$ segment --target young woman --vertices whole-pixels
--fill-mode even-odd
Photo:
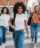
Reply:
[[[9,23],[12,29],[14,30],[13,33],[14,42],[15,48],[23,48],[24,36],[24,30],[26,26],[27,33],[27,37],[29,37],[29,34],[27,22],[27,15],[25,13],[26,8],[25,5],[21,2],[18,3],[16,3],[13,9],[14,15],[14,16],[10,17]],[[11,23],[12,19],[14,19],[15,16],[15,26],[14,27]]]
[[[33,41],[33,39],[34,39],[34,42],[36,42],[34,43],[34,48],[36,48],[36,43],[37,43],[37,36],[38,36],[38,32],[39,32],[39,19],[38,19],[40,17],[38,15],[39,14],[39,7],[38,6],[35,6],[34,11],[33,11],[32,21],[31,21],[31,37],[32,37],[32,41]],[[35,38],[35,39],[34,38]]]
[[[1,15],[0,19],[2,20],[0,23],[2,23],[0,26],[0,48],[5,48],[6,38],[7,30],[9,17],[9,12],[8,8],[4,7],[3,7],[1,11]]]

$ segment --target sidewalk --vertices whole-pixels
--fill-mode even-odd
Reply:
[[[8,30],[7,34],[7,38],[6,47],[4,48],[14,48],[14,43],[13,39],[12,32],[9,32]],[[25,29],[25,37],[24,44],[24,48],[33,48],[33,45],[31,41],[31,33],[30,35],[30,39],[27,39],[27,34]],[[38,48],[40,48],[40,33],[39,31],[38,36],[37,47]]]

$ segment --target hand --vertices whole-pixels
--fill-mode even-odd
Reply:
[[[29,33],[27,33],[27,37],[29,40]]]
[[[15,29],[15,26],[11,26],[12,29]]]

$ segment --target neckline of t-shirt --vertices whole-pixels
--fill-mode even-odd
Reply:
[[[7,14],[0,14],[3,15],[9,15]]]
[[[23,13],[21,14],[16,13],[18,14],[15,15],[23,15]]]

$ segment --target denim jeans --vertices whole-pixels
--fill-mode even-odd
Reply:
[[[37,43],[37,39],[39,28],[39,24],[31,23],[31,37],[34,38],[34,42]]]
[[[18,31],[14,30],[13,32],[13,36],[15,48],[23,48],[24,36],[24,30],[16,30]]]
[[[5,27],[1,26],[0,27],[0,46],[3,45],[1,44],[6,42],[6,35],[7,29]]]
[[[40,29],[40,22],[39,24],[39,31]]]

